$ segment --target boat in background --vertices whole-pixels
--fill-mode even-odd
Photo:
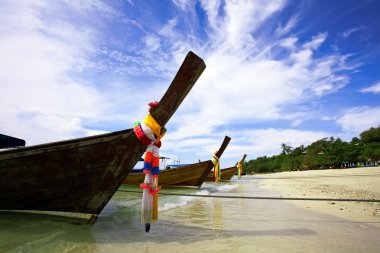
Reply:
[[[141,157],[146,150],[146,146],[141,143],[135,135],[133,128],[120,131],[99,135],[8,150],[0,152],[0,210],[10,210],[14,211],[21,210],[53,211],[91,214],[90,223],[95,222],[97,216],[103,209],[122,183],[125,178]],[[150,113],[156,120],[159,125],[164,126],[174,113],[187,95],[206,67],[204,61],[192,52],[189,52],[174,78],[168,89],[158,104]]]
[[[187,186],[200,187],[214,166],[213,162],[210,160],[206,161],[182,166],[178,165],[174,167],[161,170],[158,177],[159,181],[159,185],[164,186]],[[128,174],[123,183],[130,185],[138,185],[143,183],[145,175],[143,172],[137,172]],[[231,138],[227,136],[225,136],[224,140],[219,150],[215,154],[219,159],[223,153],[230,142]]]
[[[221,176],[221,181],[230,181],[233,176],[238,172],[238,168],[236,164],[234,167],[231,167],[223,169],[220,170]],[[206,181],[213,181],[213,176],[212,172],[210,172],[206,179]],[[245,153],[243,157],[240,161],[240,163],[243,163],[247,155]]]
[[[25,140],[18,138],[2,134],[0,134],[0,149],[6,149],[11,148],[24,147],[26,143]]]

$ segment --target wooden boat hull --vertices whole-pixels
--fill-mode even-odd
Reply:
[[[0,152],[0,210],[27,210],[68,212],[94,214],[99,214],[143,154],[146,148],[137,138],[132,130],[128,129],[112,133],[15,149]],[[165,125],[182,102],[206,67],[202,59],[193,53],[189,52],[165,94],[154,109],[150,110],[151,114],[161,126]]]
[[[130,129],[113,133],[47,144],[24,148],[20,150],[11,150],[4,152],[0,155],[0,209],[7,210],[42,210],[98,214],[118,188],[118,182],[122,180],[130,167],[135,165],[145,150],[145,146],[143,146]]]
[[[221,181],[230,181],[231,179],[236,173],[238,169],[237,167],[232,167],[223,169],[220,171],[221,175]],[[213,181],[213,172],[210,172],[206,179],[206,181]]]
[[[228,168],[222,169],[220,172],[221,177],[221,181],[230,181],[234,174],[235,175],[238,171],[238,169],[237,164],[236,166]],[[213,172],[212,172],[207,176],[206,181],[214,181],[213,178]],[[247,155],[245,153],[240,161],[240,163],[243,163]]]
[[[163,186],[194,186],[199,187],[203,182],[214,166],[212,162],[209,160],[207,161],[184,166],[162,170],[161,170],[159,174],[159,185]],[[144,182],[144,173],[130,173],[123,182],[125,184],[134,185],[138,185]]]
[[[213,161],[209,160],[207,161],[201,162],[169,169],[161,170],[159,174],[159,185],[166,186],[195,186],[199,187],[205,180],[210,173],[214,166]],[[141,172],[142,173],[132,173],[127,176],[124,181],[125,184],[138,185],[142,183],[145,175]],[[230,141],[232,139],[226,135],[220,147],[215,155],[220,158]]]

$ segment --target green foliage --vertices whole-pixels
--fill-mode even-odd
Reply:
[[[369,162],[375,163],[380,161],[380,126],[362,132],[359,138],[355,137],[349,142],[342,141],[340,138],[335,139],[334,137],[320,139],[306,147],[302,146],[294,148],[284,143],[281,144],[282,151],[279,155],[275,155],[271,157],[263,156],[243,163],[243,170],[248,173],[266,173],[284,171],[316,169],[341,168],[344,164],[353,164]]]
[[[363,131],[360,135],[361,141],[364,143],[379,143],[380,141],[380,126],[376,128],[370,128],[369,130]]]

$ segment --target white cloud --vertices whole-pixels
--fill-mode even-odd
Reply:
[[[317,57],[315,53],[327,39],[328,33],[317,34],[308,41],[302,43],[294,34],[279,40],[274,36],[271,41],[258,37],[253,37],[254,32],[269,18],[285,6],[285,2],[281,1],[273,2],[271,6],[251,1],[241,1],[235,5],[228,1],[224,4],[220,1],[205,1],[201,3],[208,16],[210,27],[208,33],[210,40],[206,47],[201,48],[207,67],[194,88],[171,121],[172,130],[167,137],[174,141],[169,144],[175,146],[176,151],[182,150],[178,143],[184,143],[183,149],[189,149],[189,154],[200,150],[199,155],[205,153],[204,144],[199,143],[199,138],[206,138],[208,143],[216,138],[215,133],[226,134],[242,124],[250,132],[255,133],[255,129],[248,129],[257,122],[261,122],[277,120],[289,120],[292,127],[300,125],[311,114],[307,110],[301,111],[293,111],[289,109],[289,105],[295,105],[315,100],[327,94],[336,92],[345,86],[348,82],[348,77],[343,74],[344,70],[350,68],[346,62],[347,56],[336,54]],[[233,139],[224,156],[238,158],[249,145],[252,151],[261,155],[268,153],[275,154],[279,149],[281,142],[288,142],[296,147],[300,143],[292,143],[292,139],[285,139],[285,134],[296,140],[304,140],[309,143],[327,135],[322,132],[314,132],[270,129],[259,133],[269,139],[253,145],[249,144],[237,144]],[[290,49],[278,58],[272,57],[272,53],[280,48]],[[296,19],[289,21],[287,31],[296,24]],[[249,139],[261,138],[248,133],[244,138]],[[276,135],[282,135],[278,140],[272,137]],[[219,128],[228,129],[220,132]]]
[[[316,36],[313,36],[312,40],[306,43],[305,42],[304,48],[309,49],[315,50],[315,49],[319,48],[322,43],[326,40],[328,34],[326,33],[322,33]]]
[[[344,39],[347,39],[348,38],[354,33],[365,30],[366,29],[368,29],[364,26],[357,26],[359,27],[355,27],[347,30],[341,34]]]
[[[313,58],[313,49],[320,45],[326,37],[326,34],[321,34],[310,41],[300,45],[284,59],[274,60],[269,57],[263,57],[259,59],[240,57],[240,53],[225,53],[218,51],[213,52],[206,58],[207,68],[199,82],[188,98],[191,109],[188,114],[183,112],[174,118],[183,123],[179,126],[177,132],[171,137],[179,138],[209,134],[218,126],[232,124],[236,121],[243,122],[252,122],[264,120],[278,120],[283,119],[292,120],[294,125],[299,125],[307,113],[298,111],[284,113],[283,110],[289,105],[301,103],[336,91],[343,87],[348,81],[346,77],[335,73],[336,69],[340,70],[342,66],[337,66],[337,62],[341,61],[340,56],[333,56],[318,58]],[[202,126],[194,129],[193,125]],[[184,124],[190,122],[194,124]]]
[[[289,37],[281,41],[280,45],[286,48],[293,49],[297,48],[296,47],[296,44],[298,40],[296,37]]]
[[[186,163],[190,163],[195,162],[199,159],[204,160],[210,159],[215,151],[219,148],[225,134],[231,137],[230,143],[222,156],[221,160],[225,166],[233,166],[244,154],[248,155],[247,160],[266,155],[268,156],[280,154],[281,150],[281,144],[284,143],[293,147],[297,147],[301,145],[306,146],[319,139],[332,136],[332,134],[321,131],[310,131],[290,129],[283,129],[267,128],[265,129],[249,129],[233,130],[225,132],[214,133],[208,137],[188,138],[178,141],[170,136],[165,136],[164,144],[162,150],[167,154],[177,154]],[[191,156],[187,155],[191,152]]]
[[[213,23],[212,27],[215,27],[213,38],[222,45],[221,49],[229,52],[237,50],[241,50],[248,46],[248,47],[255,44],[255,40],[251,34],[266,20],[272,15],[283,8],[286,2],[281,0],[275,1],[270,1],[260,0],[258,1],[226,1],[224,7],[225,16],[211,17],[210,15],[209,19],[214,18],[219,21]],[[211,6],[212,9],[215,6]]]
[[[337,118],[336,117],[324,116],[320,119],[323,121],[333,121],[331,120],[335,121]]]
[[[87,15],[95,10],[95,12],[96,10],[98,15],[104,16],[108,18],[114,19],[123,17],[123,13],[100,0],[83,0],[79,1],[61,0],[63,1],[58,1],[63,3],[67,6],[69,6],[76,12],[82,12],[85,16],[87,13]],[[128,1],[126,1],[130,3],[132,2]]]
[[[177,6],[183,11],[189,11],[190,7],[191,9],[195,3],[195,1],[193,0],[172,0],[173,3]]]
[[[144,50],[147,52],[153,52],[160,48],[160,40],[157,36],[151,35],[144,37],[145,46]]]
[[[178,21],[178,19],[177,18],[173,18],[169,20],[168,21],[160,30],[159,33],[162,36],[166,37],[173,38],[176,33],[175,30],[175,26],[177,25]]]
[[[302,145],[306,146],[317,140],[321,139],[325,137],[331,136],[330,134],[325,132],[319,131],[309,131],[290,129],[277,129],[271,128],[267,129],[257,130],[246,132],[243,134],[249,136],[247,139],[251,140],[252,144],[252,151],[256,156],[269,155],[273,155],[281,153],[281,144],[284,143],[288,145],[293,147],[297,147]],[[241,137],[244,138],[244,136]]]
[[[281,26],[281,24],[278,25],[276,31],[276,33],[280,36],[284,35],[290,32],[297,24],[299,20],[298,14],[290,18],[284,26]]]
[[[218,16],[219,14],[219,8],[221,5],[222,4],[221,1],[217,0],[201,0],[201,5],[205,12],[209,23],[210,28],[212,31],[213,32],[217,31],[220,25]]]
[[[0,60],[0,92],[2,96],[0,103],[0,126],[1,132],[25,138],[28,145],[89,135],[103,131],[88,129],[85,125],[89,120],[94,122],[108,118],[110,106],[109,93],[98,89],[90,80],[84,80],[79,77],[83,69],[90,65],[89,59],[96,41],[96,32],[87,26],[78,27],[55,14],[62,11],[59,2],[49,3],[45,1],[35,1],[22,3],[11,1],[3,1],[0,6],[4,12],[0,19],[0,52],[2,56]]]
[[[380,93],[380,82],[377,83],[369,87],[361,89],[361,92],[366,93],[373,93],[377,94]]]
[[[0,107],[8,110],[2,110],[0,118],[10,115],[14,116],[12,124],[5,127],[2,123],[2,131],[11,130],[20,124],[15,115],[25,112],[51,114],[55,111],[64,117],[78,115],[89,117],[97,116],[93,109],[100,98],[95,91],[71,80],[66,73],[70,71],[72,66],[76,63],[76,57],[81,57],[80,45],[74,48],[69,44],[64,44],[49,34],[44,35],[44,28],[43,21],[38,18],[37,9],[34,4],[27,5],[20,8],[3,3],[2,7],[6,9],[8,14],[2,16],[1,21],[0,53],[2,56],[0,62],[1,90],[2,98],[0,102]],[[65,24],[55,28],[62,34],[70,34],[74,40],[80,39],[84,45],[88,39],[85,33],[79,34]],[[43,122],[48,126],[52,122]],[[26,124],[33,124],[33,122],[22,122]],[[79,96],[79,100],[72,99]]]
[[[380,107],[368,108],[370,107],[357,107],[351,109],[336,121],[337,124],[341,126],[344,131],[352,132],[358,134],[363,131],[367,130],[372,127],[378,127],[380,124]]]

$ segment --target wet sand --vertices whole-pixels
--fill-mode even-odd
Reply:
[[[342,169],[286,172],[254,176],[263,179],[261,186],[279,193],[283,197],[318,198],[351,199],[380,199],[380,167],[368,167],[366,168]],[[346,202],[330,201],[326,202],[316,201],[288,201],[297,206],[311,210],[331,215],[348,220],[359,222],[365,222],[380,227],[380,203],[354,202]]]
[[[106,240],[107,252],[120,252],[121,247],[126,247],[123,242],[127,241],[128,249],[134,249],[134,252],[216,252],[220,253],[251,252],[335,252],[378,252],[380,245],[379,237],[380,233],[380,228],[365,222],[355,222],[297,206],[285,201],[269,200],[214,198],[195,198],[193,202],[160,213],[160,220],[154,225],[149,235],[137,230],[133,234],[122,233],[119,240],[113,241]],[[246,176],[239,180],[230,183],[206,184],[201,188],[210,190],[210,195],[278,197],[278,193],[259,187],[265,179],[258,180],[253,176]],[[101,247],[100,252],[106,252],[106,248]]]

